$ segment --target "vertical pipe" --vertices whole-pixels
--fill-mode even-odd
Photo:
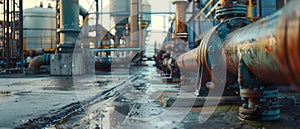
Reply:
[[[13,6],[12,8],[13,4],[12,1],[14,0],[10,0],[10,4],[11,2],[10,6],[11,12],[9,12],[10,14],[10,21],[9,19],[10,23],[10,39],[9,37],[10,42],[9,46],[10,50],[9,52],[10,58],[12,58],[12,54],[13,42],[13,30],[14,32],[13,27],[13,22],[14,22],[12,18],[13,16]]]
[[[138,35],[136,33],[138,30],[138,9],[137,11],[138,7],[138,0],[130,0],[130,21],[131,19],[130,24],[130,47],[135,48],[139,47],[138,44]],[[134,54],[136,53],[131,53]],[[133,56],[135,55],[130,55]]]
[[[12,8],[11,15],[11,26],[12,24],[11,31],[11,42],[12,40],[11,45],[11,51],[10,56],[13,57],[14,57],[14,48],[15,34],[15,0],[11,0],[11,10]]]
[[[253,18],[252,11],[253,5],[252,0],[248,0],[248,16],[251,20]]]
[[[19,41],[20,47],[21,63],[21,72],[23,72],[24,66],[24,61],[23,63],[24,59],[24,55],[23,50],[24,52],[23,43],[23,0],[19,0],[19,12],[20,10],[19,19]]]
[[[78,0],[60,0],[60,44],[66,46],[71,47],[75,45],[75,42],[78,35],[80,31],[79,26],[79,20],[78,16],[79,12],[79,4]]]
[[[261,6],[261,0],[257,0],[256,5],[257,3],[257,17],[262,17]]]
[[[166,17],[167,16],[163,15],[163,30],[164,32],[167,31],[166,26]]]
[[[196,37],[195,39],[196,35],[196,32],[195,34],[196,29],[195,20],[192,20],[192,27],[193,31],[192,29],[193,37],[193,47],[195,47]],[[196,9],[196,2],[198,1],[193,1],[193,7],[192,5],[193,9],[192,7],[193,12],[193,16],[196,16],[197,14],[195,7]]]
[[[101,13],[103,12],[103,0],[101,0]],[[101,26],[103,23],[103,14],[101,14],[101,22]]]
[[[55,22],[56,26],[56,29],[59,29],[60,27],[58,19],[59,21],[59,0],[56,0],[56,18]],[[59,36],[58,32],[57,34],[56,32],[56,44],[60,43],[59,42],[59,38],[60,40]],[[55,46],[55,48],[56,48],[56,47]]]
[[[6,13],[6,20],[5,24],[6,32],[6,42],[5,40],[6,46],[6,68],[9,68],[10,63],[9,60],[9,42],[10,44],[9,37],[9,0],[6,0],[6,11],[5,9]]]
[[[3,33],[2,31],[3,38],[2,36],[3,40],[2,38],[3,41],[2,48],[2,58],[4,61],[5,55],[5,33],[6,35],[5,31],[6,33],[5,28],[6,21],[5,12],[5,0],[3,0],[3,4],[2,2],[3,6],[3,13],[2,11],[3,15],[3,19],[2,23],[3,27],[2,25]]]
[[[154,53],[157,53],[157,50],[156,52],[157,48],[157,42],[155,40],[154,47]]]
[[[3,19],[2,23],[3,27],[2,25],[2,33],[3,37],[2,41],[3,39],[2,50],[3,48],[2,53],[2,58],[4,61],[5,57],[5,49],[6,51],[5,44],[6,46],[5,39],[5,33],[6,35],[5,31],[6,33],[5,28],[5,23],[6,25],[5,18],[6,20],[5,15],[5,3],[6,5],[5,0],[3,0],[3,9],[2,7],[3,11]]]
[[[142,1],[144,0],[138,0],[138,32],[139,36],[138,37],[139,43],[139,47],[140,51],[139,52],[141,55],[142,57],[143,45],[143,40],[142,36],[143,38],[142,27]],[[138,63],[141,63],[142,59],[143,58],[140,58],[140,62]]]
[[[99,29],[99,0],[96,0],[96,48],[100,47],[98,46],[99,42],[99,36],[100,38]],[[102,49],[102,42],[100,46]]]
[[[185,20],[186,7],[188,3],[187,1],[183,0],[173,0],[173,4],[175,4],[176,12],[175,11],[176,23],[176,29],[175,33],[186,33],[186,29]]]

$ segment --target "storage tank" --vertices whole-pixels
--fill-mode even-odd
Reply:
[[[128,18],[130,15],[130,0],[110,0],[109,7],[110,5],[111,18],[112,16],[114,23],[115,21],[116,27],[115,25],[116,32],[116,36],[117,34],[118,38],[123,37],[121,36],[125,33],[126,27],[127,22],[128,24]]]
[[[111,16],[113,19],[116,25],[116,29],[118,36],[122,36],[123,32],[125,31],[126,25],[127,24],[129,23],[130,9],[130,0],[110,0],[110,8]],[[144,27],[148,27],[151,22],[151,14],[143,14],[142,18],[143,26]],[[151,6],[148,2],[147,0],[142,0],[142,11],[145,12],[151,12]]]
[[[110,8],[111,16],[116,24],[121,25],[126,25],[128,22],[128,18],[130,15],[130,0],[110,0]]]
[[[23,13],[24,23],[23,27],[24,33],[24,39],[25,37],[24,43],[26,44],[26,48],[23,49],[29,49],[50,48],[56,48],[56,12],[54,9],[50,8],[35,7],[33,8],[25,9]]]
[[[143,0],[142,5],[142,12],[145,14],[142,15],[142,19],[143,27],[148,27],[151,23],[151,13],[150,15],[151,10],[151,6],[147,0]]]

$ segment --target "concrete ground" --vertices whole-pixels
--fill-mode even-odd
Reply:
[[[32,75],[17,77],[19,76],[10,76],[8,77],[3,76],[0,79],[0,92],[3,94],[0,94],[0,127],[5,128],[13,128],[25,123],[30,119],[36,118],[45,113],[50,113],[71,103],[77,102],[93,96],[102,90],[106,89],[114,83],[110,75],[104,75],[100,78],[90,77],[89,75],[80,77],[41,76],[36,76]]]
[[[288,129],[299,128],[300,120],[300,108],[294,103],[287,102],[281,106],[281,119],[273,122],[247,122],[238,120],[237,116],[239,105],[226,105],[203,107],[181,106],[170,106],[166,107],[165,101],[163,96],[169,93],[177,93],[180,88],[177,84],[166,84],[157,73],[154,67],[147,67],[145,66],[136,71],[143,71],[138,78],[128,85],[128,88],[121,91],[116,91],[115,95],[110,99],[96,103],[88,108],[83,112],[75,115],[59,124],[48,127],[51,128],[86,128],[90,129],[101,128],[105,129],[114,128],[146,129],[161,128],[191,129],[208,128],[222,128],[226,129],[237,128],[271,128],[284,128]],[[11,76],[1,75],[0,80],[0,128],[14,128],[32,119],[39,117],[43,114],[50,114],[56,110],[61,108],[71,103],[81,101],[91,97],[104,90],[109,88],[118,82],[128,77],[127,73],[100,73],[96,75],[89,75],[73,77],[63,77],[43,75],[36,76],[32,75],[24,76]],[[280,97],[286,97],[298,101],[299,96],[292,87],[280,87]],[[181,92],[190,92],[193,90],[186,89]],[[183,100],[178,100],[177,104],[184,103]]]

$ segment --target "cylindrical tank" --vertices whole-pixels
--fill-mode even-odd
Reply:
[[[111,17],[112,17],[115,23],[115,24],[119,25],[123,25],[125,26],[128,22],[128,18],[130,14],[129,12],[130,10],[130,0],[110,0],[110,5],[109,3],[110,7]]]
[[[151,14],[147,14],[151,12],[151,6],[147,0],[143,0],[143,2],[141,6],[142,6],[142,11],[144,14],[142,16],[142,23],[147,23],[142,27],[148,27],[151,23]]]
[[[110,3],[110,7],[111,17],[112,17],[114,21],[117,26],[124,26],[124,27],[120,28],[121,29],[125,29],[125,28],[126,23],[127,25],[129,21],[130,11],[130,0],[111,0]],[[151,6],[147,0],[142,0],[142,5],[141,3],[142,12],[147,12],[147,13],[151,12]],[[148,24],[144,27],[147,27],[151,22],[151,14],[143,14],[142,17],[142,22]]]
[[[23,49],[28,49],[49,48],[55,48],[56,46],[56,12],[55,10],[50,8],[34,7],[34,8],[25,9],[23,13],[24,23],[24,38],[27,39],[23,42],[26,43],[26,48]]]

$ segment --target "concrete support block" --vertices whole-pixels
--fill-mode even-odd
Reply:
[[[50,65],[51,69],[50,72],[51,75],[78,75],[85,74],[86,72],[85,61],[86,63],[85,59],[86,59],[82,53],[58,53],[53,55],[52,54],[50,61]]]

